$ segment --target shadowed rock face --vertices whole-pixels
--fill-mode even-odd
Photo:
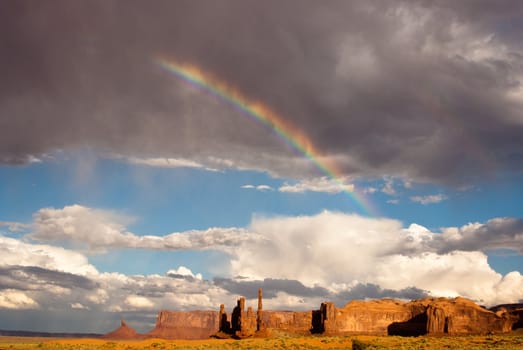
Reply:
[[[161,311],[158,315],[155,328],[148,333],[146,337],[153,337],[169,339],[205,339],[216,333],[219,328],[219,312],[215,311]]]
[[[224,304],[220,305],[219,320],[219,333],[215,336],[232,336],[240,339],[250,337],[255,335],[260,336],[264,335],[266,330],[265,322],[263,321],[262,296],[262,290],[261,287],[258,291],[258,309],[255,313],[250,305],[245,312],[245,298],[242,297],[237,300],[237,306],[233,309],[230,320],[229,322],[227,316],[224,310]]]
[[[518,304],[505,304],[496,306],[490,309],[497,314],[501,315],[505,313],[509,314],[517,320],[512,326],[512,330],[523,329],[523,302]]]

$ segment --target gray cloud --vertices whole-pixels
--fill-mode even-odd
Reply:
[[[354,185],[348,182],[348,179],[340,178],[335,180],[324,176],[325,177],[311,179],[302,181],[295,184],[290,184],[286,183],[277,189],[281,192],[293,193],[316,192],[321,192],[333,194],[334,193],[338,193],[343,191],[347,191],[354,192]]]
[[[434,241],[430,244],[437,249],[439,253],[444,253],[457,250],[472,251],[478,250],[483,251],[501,249],[505,249],[514,250],[523,253],[523,219],[513,218],[497,218],[489,220],[485,224],[477,223],[473,223],[457,228],[449,228],[443,229],[441,235],[434,235]]]
[[[9,231],[14,232],[21,232],[26,230],[31,226],[26,224],[18,222],[0,221],[0,227],[2,226],[6,226]]]
[[[412,196],[410,197],[411,201],[423,204],[424,205],[438,203],[448,199],[448,197],[447,196],[440,193],[440,194],[421,196]]]
[[[451,227],[441,228],[439,232],[432,232],[421,226],[413,224],[401,233],[397,242],[391,245],[389,250],[384,253],[386,255],[401,254],[406,255],[415,255],[424,252],[432,252],[440,254],[446,254],[454,252],[485,252],[501,249],[505,249],[518,252],[523,254],[523,220],[519,218],[500,217],[491,219],[483,223],[470,223],[460,227]]]
[[[483,224],[475,223],[458,228],[446,228],[437,233],[415,224],[405,229],[397,220],[367,218],[354,215],[325,212],[312,217],[256,218],[249,228],[265,237],[263,241],[244,241],[231,253],[230,268],[220,270],[227,276],[241,275],[247,277],[203,279],[201,275],[184,266],[171,269],[164,275],[126,275],[114,272],[98,272],[82,254],[67,249],[28,242],[26,237],[18,239],[0,236],[0,316],[12,311],[14,325],[25,324],[25,329],[51,330],[55,321],[59,330],[74,330],[80,323],[75,320],[83,314],[90,320],[91,315],[127,315],[140,312],[146,313],[140,327],[146,328],[155,312],[162,309],[191,310],[203,309],[216,310],[221,303],[231,306],[238,295],[247,296],[249,305],[255,305],[256,290],[261,287],[264,291],[266,309],[315,309],[325,300],[333,301],[340,306],[353,299],[376,298],[419,298],[427,295],[440,296],[461,295],[491,305],[521,300],[523,277],[515,270],[502,276],[489,266],[488,257],[479,250],[509,247],[520,250],[523,225],[521,219],[497,218]],[[46,219],[62,217],[64,209],[85,214],[96,214],[101,228],[118,228],[118,222],[111,221],[110,213],[74,206],[47,213]],[[75,215],[67,215],[67,232],[75,234]],[[96,332],[103,325],[87,323],[84,329]],[[63,319],[70,311],[71,323],[63,328]],[[47,311],[50,319],[43,325],[41,317]]]
[[[254,218],[248,228],[214,228],[198,231],[189,231],[161,236],[139,236],[126,231],[125,219],[109,211],[74,205],[60,209],[44,208],[34,214],[33,231],[25,237],[51,242],[69,241],[73,246],[87,247],[95,251],[119,248],[159,250],[218,250],[228,253],[230,265],[224,266],[225,274],[248,276],[248,280],[216,279],[216,286],[238,294],[252,293],[262,286],[270,296],[275,296],[278,291],[301,297],[320,297],[333,284],[359,281],[376,284],[390,290],[405,289],[413,285],[426,290],[447,290],[446,280],[454,278],[454,273],[444,279],[431,277],[446,271],[445,264],[452,265],[456,271],[464,269],[472,280],[476,274],[486,285],[500,283],[500,276],[488,266],[485,252],[497,249],[508,249],[523,252],[523,220],[516,218],[495,218],[483,223],[472,223],[459,227],[442,228],[438,233],[414,223],[405,229],[399,221],[390,219],[375,219],[326,211],[314,216]],[[157,286],[152,286],[150,292],[162,294],[171,284],[186,282],[185,294],[199,293],[202,276],[183,266],[167,271],[168,278]],[[20,254],[15,258],[7,254],[7,263],[33,266],[27,256],[33,252],[32,246],[4,237],[7,252],[16,249]],[[84,257],[77,257],[76,271],[95,273]],[[468,290],[469,282],[461,278],[460,283],[452,282],[453,288],[462,288],[461,295]],[[43,251],[50,251],[43,255],[44,261],[53,261],[50,246],[41,246]],[[404,273],[397,276],[388,269],[400,263]],[[69,252],[59,251],[52,254],[60,256],[67,262],[71,261]],[[141,296],[140,288],[131,283],[127,290]],[[499,296],[495,293],[486,297],[496,300]],[[56,263],[45,266],[52,269]]]
[[[385,298],[405,299],[409,300],[418,299],[429,296],[429,292],[415,287],[409,287],[399,290],[385,289],[376,284],[368,283],[359,283],[354,286],[342,291],[335,292],[319,286],[309,287],[303,285],[300,281],[287,279],[275,279],[267,278],[263,280],[245,281],[236,279],[222,278],[213,278],[214,285],[221,287],[230,293],[243,296],[249,299],[257,299],[257,288],[263,288],[263,296],[268,299],[275,298],[279,292],[303,298],[320,298],[324,300],[333,301],[336,305],[341,306],[352,300],[378,299]]]
[[[190,282],[192,282],[196,280],[195,277],[185,275],[170,273],[168,273],[167,276],[171,278],[178,279],[186,280]]]
[[[520,1],[399,1],[386,3],[366,0],[322,3],[313,1],[229,1],[224,3],[156,1],[152,4],[135,1],[44,2],[37,5],[25,1],[5,2],[0,5],[0,139],[0,163],[21,164],[52,150],[88,146],[129,157],[186,159],[211,168],[226,164],[236,167],[268,170],[274,174],[298,177],[319,176],[313,166],[287,147],[272,133],[198,90],[193,89],[153,63],[157,55],[193,63],[243,91],[245,95],[266,104],[299,127],[326,156],[334,157],[343,175],[366,176],[397,175],[414,180],[459,183],[483,177],[490,172],[519,170],[523,169],[523,127],[519,120],[522,103],[523,49],[521,44],[523,5]]]
[[[42,310],[17,310],[17,312],[13,312],[9,310],[0,309],[0,329],[9,329],[44,332],[90,332],[104,334],[118,327],[122,318],[126,320],[129,325],[141,332],[146,332],[152,329],[154,326],[156,314],[148,314],[141,311],[135,312],[131,311],[127,312],[104,312],[102,311],[50,309]]]
[[[219,277],[213,279],[213,283],[231,293],[244,296],[251,299],[257,298],[257,292],[259,288],[263,288],[263,294],[265,298],[275,298],[278,292],[284,292],[291,295],[306,297],[326,297],[330,294],[328,290],[322,287],[317,286],[313,287],[308,287],[302,284],[300,281],[288,279],[281,279],[265,278],[264,280],[244,281],[235,279],[223,278],[217,278]]]
[[[359,283],[350,289],[337,293],[333,299],[337,305],[343,305],[352,300],[378,299],[385,298],[404,299],[411,300],[423,298],[429,296],[428,292],[415,287],[410,287],[399,290],[385,289],[381,288],[379,285],[368,283],[367,284]]]
[[[0,289],[35,290],[51,285],[67,288],[79,288],[87,290],[92,290],[98,287],[97,283],[86,277],[70,273],[52,270],[34,266],[0,266]]]

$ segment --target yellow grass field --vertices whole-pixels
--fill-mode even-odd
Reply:
[[[410,338],[391,336],[338,336],[328,337],[322,336],[305,337],[283,336],[262,339],[226,340],[213,339],[203,340],[173,340],[151,339],[139,341],[112,341],[97,339],[62,339],[11,337],[0,337],[0,350],[15,349],[43,349],[54,350],[85,349],[124,350],[141,349],[145,350],[212,349],[370,349],[459,349],[523,349],[523,335],[495,335],[490,336],[436,337],[420,337]]]

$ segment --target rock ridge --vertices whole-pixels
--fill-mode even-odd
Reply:
[[[120,328],[106,335],[110,338],[153,337],[171,339],[203,339],[211,336],[224,337],[231,337],[239,339],[250,337],[264,337],[269,335],[271,330],[275,330],[304,335],[311,334],[342,335],[361,334],[415,336],[424,335],[466,335],[507,333],[519,328],[523,328],[523,304],[507,304],[487,309],[466,298],[427,298],[410,301],[387,299],[370,300],[366,301],[354,300],[339,308],[332,302],[323,302],[318,310],[306,311],[286,311],[264,310],[262,306],[262,293],[261,288],[258,292],[258,307],[256,311],[245,305],[245,299],[241,296],[230,314],[226,313],[224,304],[220,305],[219,311],[173,311],[163,310],[159,312],[154,329],[144,335],[138,334],[123,322]]]

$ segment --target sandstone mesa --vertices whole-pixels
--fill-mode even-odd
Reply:
[[[317,334],[332,335],[398,335],[407,336],[430,335],[468,335],[508,333],[518,328],[523,328],[523,304],[506,304],[487,309],[465,298],[426,298],[407,302],[393,299],[385,299],[365,301],[354,300],[339,308],[330,302],[323,302],[318,310],[304,311],[286,311],[262,310],[262,289],[258,293],[258,307],[255,312],[250,306],[245,309],[245,298],[240,298],[230,314],[225,313],[225,305],[220,305],[220,311],[160,311],[157,317],[155,328],[145,334],[139,334],[122,320],[121,327],[105,335],[105,339],[135,339],[154,338],[177,339],[204,339],[212,336],[220,338],[230,338],[267,337],[273,329],[303,335]]]

